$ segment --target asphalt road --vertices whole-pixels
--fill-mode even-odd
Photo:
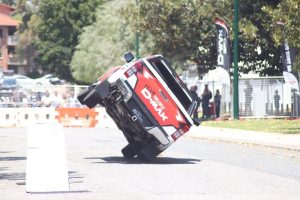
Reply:
[[[26,144],[27,138],[26,129],[0,129],[0,200],[49,199],[147,199],[166,199],[170,200],[177,199],[262,199],[299,199],[300,193],[300,152],[223,142],[204,140],[198,140],[194,138],[184,137],[179,140],[163,153],[151,164],[142,163],[136,159],[125,160],[122,156],[120,149],[127,144],[125,139],[120,131],[113,129],[100,129],[68,128],[64,130],[69,173],[70,193],[53,193],[31,194],[26,193],[26,182],[25,178],[26,166]]]

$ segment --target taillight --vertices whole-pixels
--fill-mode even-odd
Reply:
[[[127,78],[131,76],[135,73],[133,69],[131,68],[130,68],[124,73]]]
[[[124,73],[127,78],[138,72],[142,72],[143,70],[143,66],[141,62],[138,62],[136,63]]]
[[[138,62],[134,64],[135,69],[139,72],[142,72],[143,70],[143,64],[140,62]]]
[[[170,136],[173,138],[174,142],[175,141],[184,134],[189,131],[190,127],[187,125],[185,124],[181,126],[182,127]]]
[[[175,141],[184,134],[183,130],[181,129],[178,130],[174,133],[170,136],[173,138],[174,142]]]
[[[186,125],[183,125],[182,129],[184,133],[188,132],[190,128],[190,126],[189,126],[185,124]]]

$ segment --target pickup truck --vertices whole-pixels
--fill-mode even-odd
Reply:
[[[80,93],[77,98],[82,104],[92,108],[99,104],[105,108],[107,113],[111,117],[127,139],[128,145],[122,149],[122,153],[125,158],[131,158],[136,156],[142,160],[147,161],[151,161],[180,137],[188,131],[192,125],[199,125],[199,123],[191,118],[191,116],[197,106],[197,101],[191,95],[185,84],[184,84],[175,71],[164,57],[160,55],[151,56],[139,59],[135,59],[129,51],[124,56],[127,63],[122,66],[113,67],[85,90]]]

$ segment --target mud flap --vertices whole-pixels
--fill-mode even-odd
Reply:
[[[103,82],[98,85],[93,89],[95,89],[97,94],[100,98],[101,99],[103,100],[104,99],[108,96],[110,95],[110,85],[108,81],[107,80]]]
[[[95,89],[92,89],[85,97],[83,100],[83,104],[87,105],[89,108],[93,108],[94,107],[98,104],[100,99],[99,100],[99,95],[97,93]]]
[[[84,104],[84,101],[83,101],[86,96],[87,96],[90,91],[90,89],[88,88],[86,89],[84,89],[77,97],[78,101],[82,104]]]
[[[88,106],[89,108],[93,108],[94,107],[99,103],[102,105],[103,105],[102,100],[110,94],[109,85],[108,81],[105,81],[95,86],[93,85],[90,86],[79,94],[77,98],[81,104]]]

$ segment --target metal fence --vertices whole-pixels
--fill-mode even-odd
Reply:
[[[293,91],[290,88],[284,81],[283,77],[262,77],[260,78],[239,78],[239,116],[247,118],[253,117],[254,118],[279,117],[300,117],[300,97]],[[189,89],[193,85],[197,85],[199,89],[198,90],[198,95],[201,96],[206,83],[214,96],[217,89],[219,90],[222,96],[221,101],[221,117],[230,117],[232,114],[232,108],[233,88],[223,84],[217,81],[204,81],[198,80],[192,79],[194,80],[187,80],[185,81]],[[211,99],[211,108],[212,116],[214,115],[213,98]],[[202,113],[202,109],[200,105],[199,110]]]
[[[18,87],[13,89],[6,90],[0,89],[0,108],[15,107],[17,108],[22,107],[60,107],[58,106],[65,107],[79,107],[81,106],[76,97],[82,89],[86,88],[86,86],[68,85],[35,85],[31,86]]]
[[[288,85],[284,83],[283,77],[266,77],[262,78],[239,79],[239,116],[247,118],[248,117],[258,118],[273,117],[300,117],[300,97],[292,91]],[[68,85],[50,85],[45,86],[41,85],[33,86],[20,87],[13,90],[0,90],[0,107],[44,107],[81,107],[76,98],[82,89],[86,88],[88,86]],[[203,81],[195,79],[186,80],[185,81],[189,89],[193,84],[198,86],[198,94],[200,97],[204,89],[206,83],[214,96],[217,89],[220,91],[221,97],[221,106],[220,117],[231,117],[232,113],[232,107],[233,89],[230,87],[217,81]],[[214,117],[215,113],[213,98],[211,100],[210,108],[212,117]],[[49,98],[45,98],[47,92],[49,94]],[[199,112],[203,112],[201,106],[199,108]]]

